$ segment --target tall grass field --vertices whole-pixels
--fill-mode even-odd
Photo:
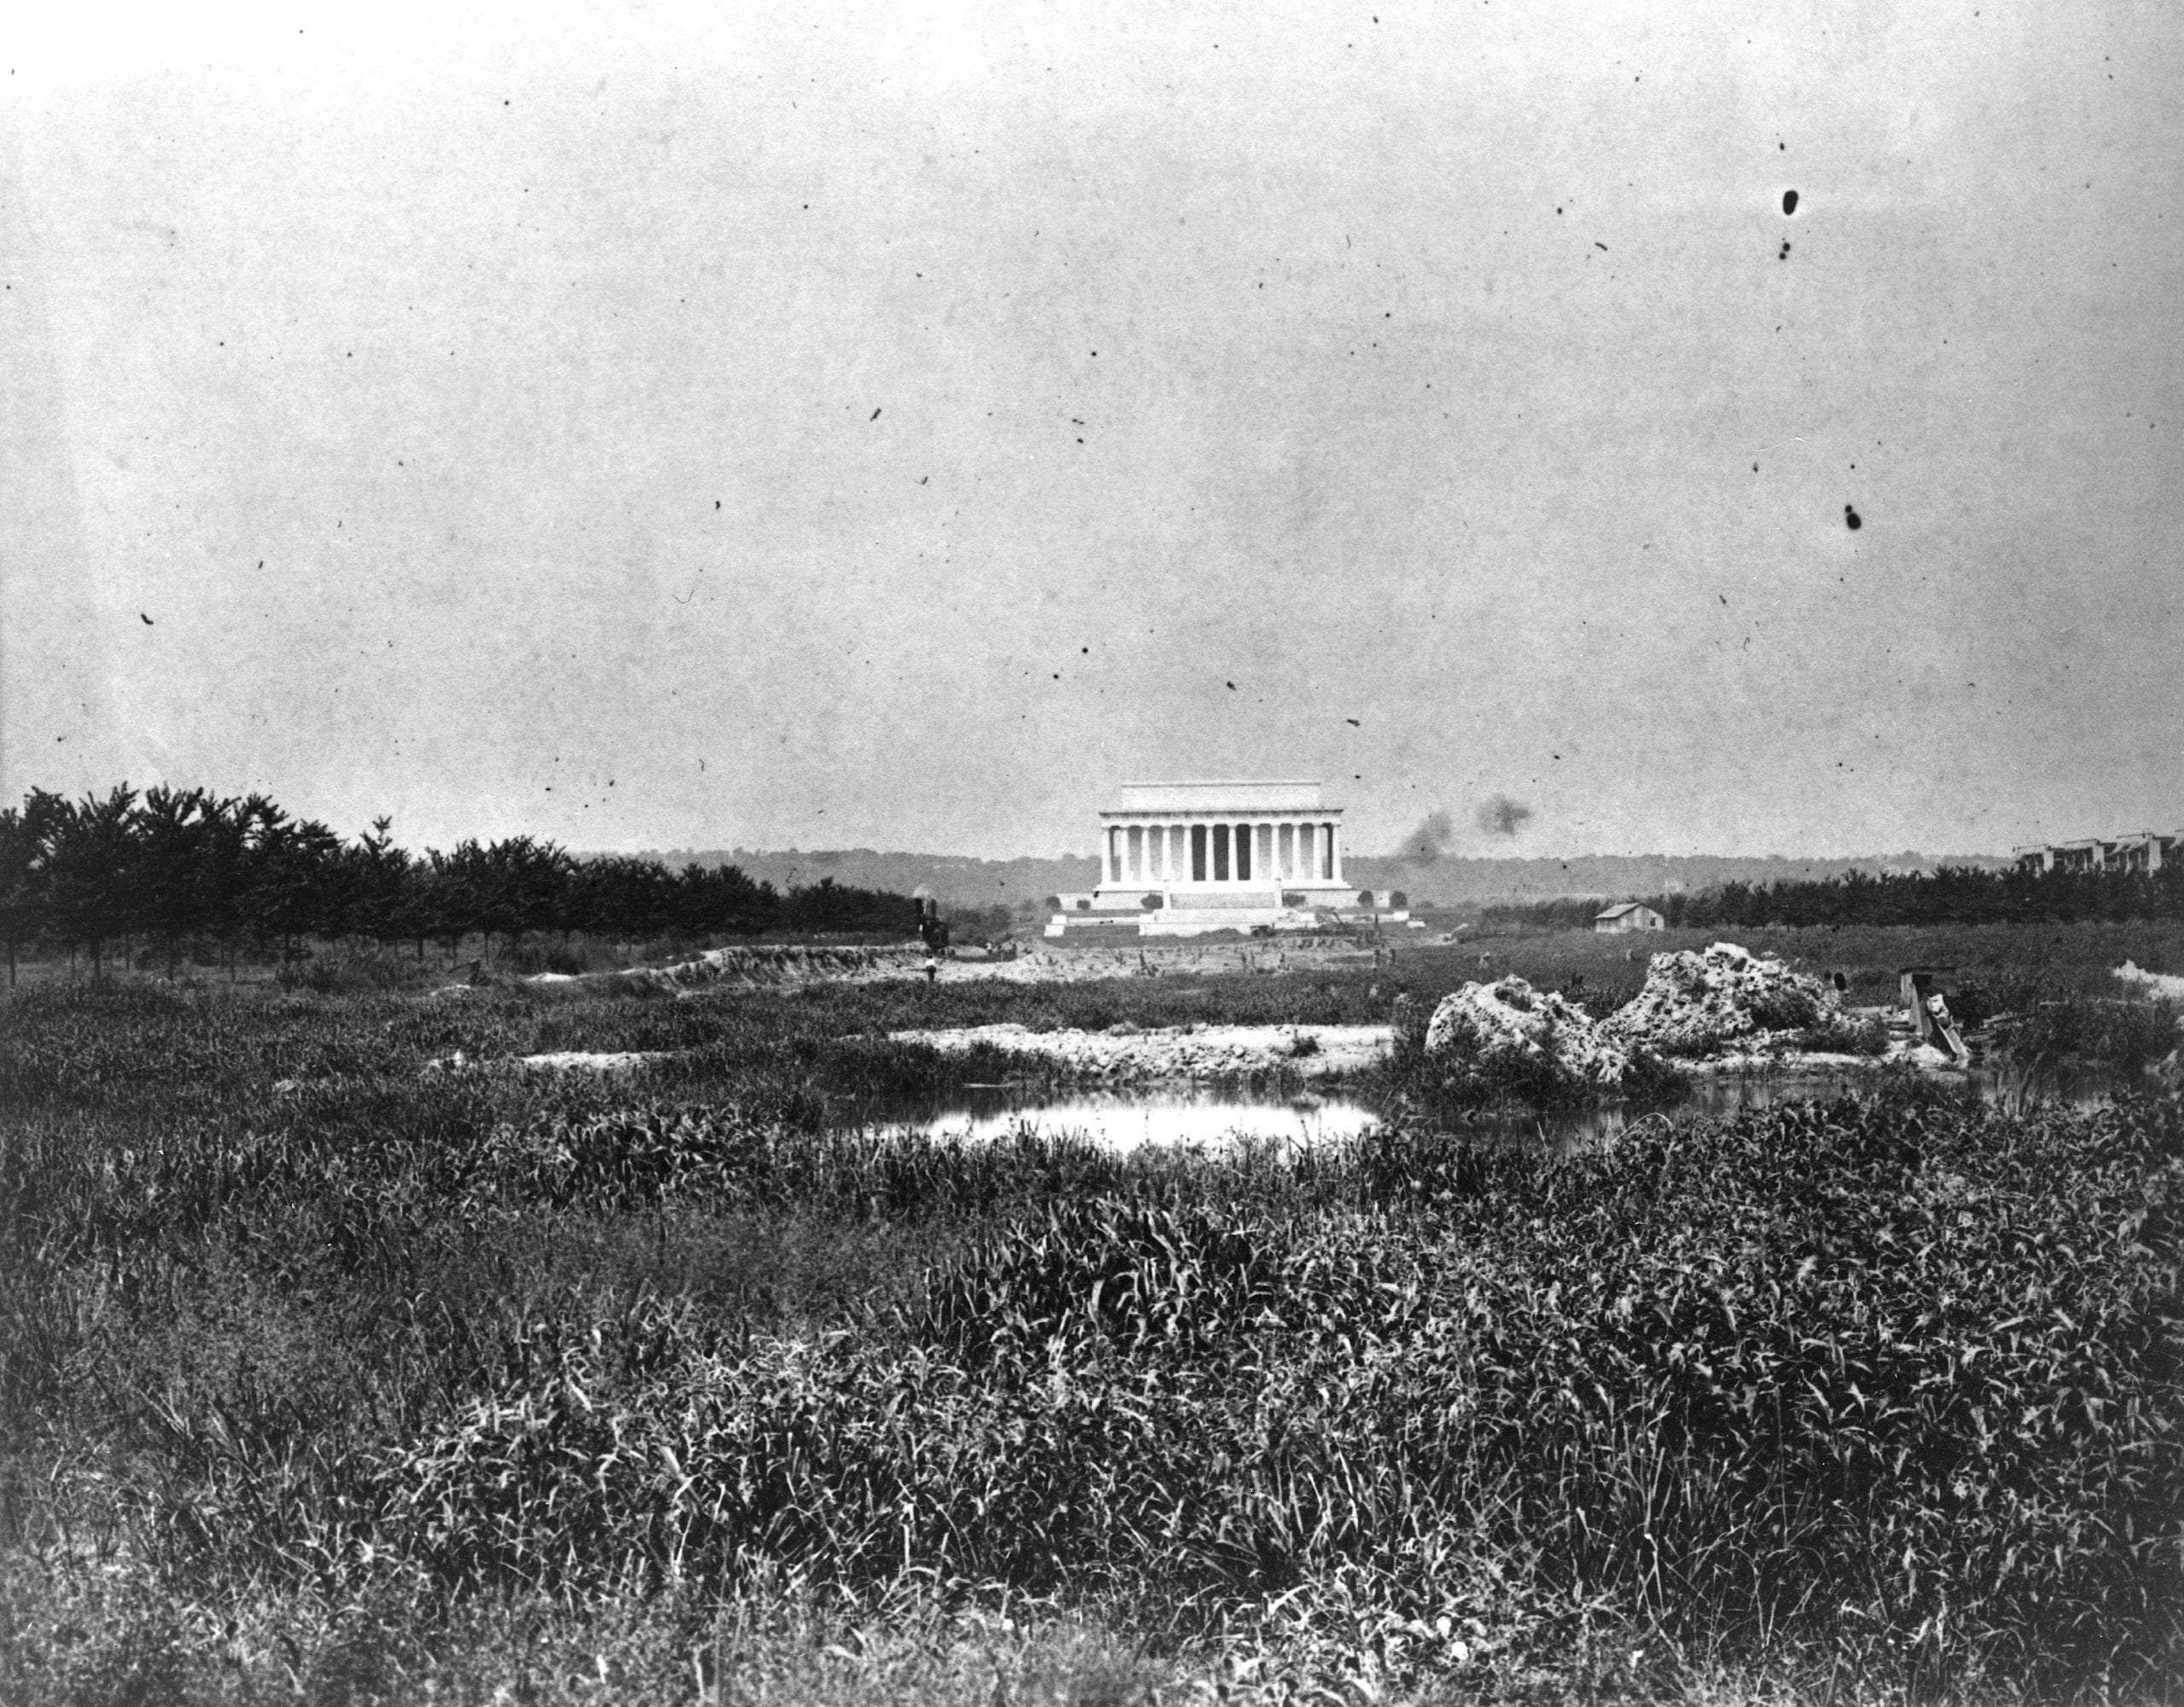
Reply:
[[[451,993],[47,986],[0,1007],[0,1701],[72,1702],[2153,1701],[2184,1693],[2184,1102],[2138,1093],[2098,1109],[2001,1111],[1913,1083],[1717,1120],[1650,1116],[1607,1148],[1560,1158],[1445,1131],[1400,1100],[1365,1138],[1309,1153],[1103,1152],[1062,1134],[972,1147],[873,1123],[886,1100],[1052,1068],[889,1042],[891,1029],[1012,1018],[1043,1025],[1383,1018],[1397,984],[1426,994],[1520,939],[1327,978],[1168,978],[1060,987],[880,985],[653,999],[515,985]],[[555,1048],[665,1052],[619,1074],[526,1070],[514,1058]],[[1595,990],[1625,961],[1595,946]]]

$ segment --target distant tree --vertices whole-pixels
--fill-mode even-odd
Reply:
[[[165,949],[169,978],[175,976],[184,941],[206,929],[209,923],[205,868],[212,851],[207,798],[201,789],[175,790],[160,784],[148,789],[131,821],[138,917]]]
[[[95,978],[102,974],[104,946],[118,938],[125,938],[135,922],[133,816],[137,798],[135,791],[125,784],[117,786],[102,799],[92,794],[76,803],[62,803],[53,813],[44,859],[47,914],[50,926],[64,942],[88,949]]]
[[[520,835],[494,842],[479,850],[469,868],[474,871],[479,927],[490,937],[496,930],[509,941],[521,932],[556,928],[567,914],[573,862],[557,845]]]
[[[656,937],[676,926],[682,911],[677,884],[671,874],[659,861],[627,856],[609,856],[585,862],[576,873],[571,886],[570,916],[575,926],[617,941],[637,941]]]
[[[466,839],[448,854],[427,848],[416,916],[424,932],[445,943],[451,964],[459,950],[462,937],[478,928],[483,909],[484,853],[475,839]]]
[[[237,948],[245,926],[252,826],[263,796],[248,800],[207,797],[203,810],[201,856],[197,868],[200,914],[206,929],[218,942],[232,979],[235,976]]]
[[[0,809],[0,937],[5,939],[10,989],[15,986],[18,949],[39,935],[46,912],[42,885],[43,871],[55,808],[66,808],[60,798],[32,791],[23,809]]]
[[[1597,914],[1608,903],[1606,897],[1562,897],[1531,903],[1501,903],[1482,909],[1481,921],[1490,925],[1516,925],[1543,929],[1589,929]]]
[[[370,830],[342,850],[341,860],[347,871],[344,885],[349,906],[342,925],[346,933],[362,935],[383,944],[404,936],[400,918],[410,862],[409,855],[392,843],[391,818],[383,816],[374,820]]]
[[[770,885],[756,883],[739,868],[730,865],[707,867],[693,862],[686,866],[677,882],[677,924],[688,932],[749,935],[770,928],[780,916],[780,898]]]
[[[677,874],[656,859],[612,856],[578,862],[556,844],[521,834],[484,845],[472,838],[417,858],[393,844],[391,819],[375,818],[369,833],[348,843],[317,821],[297,820],[264,793],[225,799],[200,788],[153,787],[140,798],[126,784],[76,802],[33,789],[22,808],[0,812],[0,927],[13,981],[19,945],[44,938],[90,949],[95,976],[102,974],[107,945],[144,928],[164,947],[171,975],[191,940],[215,939],[234,975],[239,943],[250,938],[295,954],[305,939],[363,935],[380,942],[415,939],[421,961],[428,938],[445,940],[451,961],[468,933],[511,939],[526,932],[581,929],[630,941],[671,932],[750,934],[783,925],[812,932],[896,935],[915,928],[917,906],[908,896],[827,880],[784,896],[735,866],[690,863]]]
[[[837,885],[830,877],[815,885],[791,890],[782,909],[784,922],[795,929],[828,933],[912,934],[917,928],[917,902],[897,893]]]
[[[286,952],[295,953],[308,935],[337,933],[344,910],[339,839],[327,826],[315,821],[291,821],[282,809],[263,796],[252,796],[245,804],[247,833],[243,875],[248,923],[257,935],[279,943]]]

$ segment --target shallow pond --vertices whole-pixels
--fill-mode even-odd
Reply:
[[[1195,1145],[1211,1149],[1238,1144],[1304,1147],[1355,1136],[1380,1120],[1379,1112],[1361,1100],[1333,1094],[1281,1100],[1228,1089],[1151,1089],[1114,1092],[1088,1091],[1046,1100],[1002,1086],[963,1089],[946,1097],[888,1105],[867,1111],[866,1123],[975,1142],[989,1141],[1028,1129],[1049,1135],[1076,1135],[1121,1152],[1153,1143]],[[1780,1103],[1872,1093],[1877,1080],[1869,1071],[1772,1077],[1723,1076],[1699,1078],[1688,1097],[1664,1111],[1606,1106],[1540,1114],[1510,1114],[1484,1118],[1470,1129],[1490,1136],[1549,1144],[1558,1150],[1576,1149],[1661,1112],[1677,1116],[1730,1113]],[[2065,1099],[2074,1105],[2093,1104],[2108,1094],[2106,1084],[2085,1083]],[[1984,1074],[1972,1078],[1984,1096],[1996,1094]]]
[[[1360,1101],[1333,1096],[1286,1101],[1253,1098],[1231,1091],[1196,1093],[1185,1089],[1083,1093],[1048,1101],[999,1089],[967,1091],[952,1097],[883,1110],[871,1123],[921,1130],[936,1136],[985,1142],[1029,1128],[1049,1135],[1080,1135],[1116,1150],[1130,1150],[1148,1143],[1195,1144],[1211,1148],[1238,1141],[1306,1146],[1356,1135],[1380,1119],[1378,1112]]]

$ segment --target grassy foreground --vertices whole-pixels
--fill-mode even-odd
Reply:
[[[1900,1087],[1874,1099],[1681,1124],[1657,1117],[1606,1153],[1557,1162],[1404,1125],[1307,1159],[1106,1154],[1061,1140],[961,1149],[849,1124],[857,1098],[995,1076],[998,1065],[886,1043],[889,1026],[1055,1010],[1056,1016],[1361,1018],[1374,1000],[1356,979],[1154,980],[1058,992],[913,987],[647,1002],[497,990],[448,998],[90,990],[26,996],[0,1017],[0,1700],[757,1700],[2168,1698],[2184,1662],[2184,1109],[2174,1100],[2012,1117]],[[682,1049],[676,1061],[619,1079],[428,1065],[555,1048]]]

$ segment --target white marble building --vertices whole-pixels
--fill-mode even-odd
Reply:
[[[1134,920],[1141,935],[1164,935],[1258,927],[1310,928],[1316,909],[1356,909],[1361,898],[1346,883],[1342,865],[1341,808],[1324,804],[1317,781],[1195,781],[1123,783],[1115,804],[1099,813],[1101,875],[1095,891],[1063,897],[1048,935],[1060,935],[1072,926],[1120,925]]]

